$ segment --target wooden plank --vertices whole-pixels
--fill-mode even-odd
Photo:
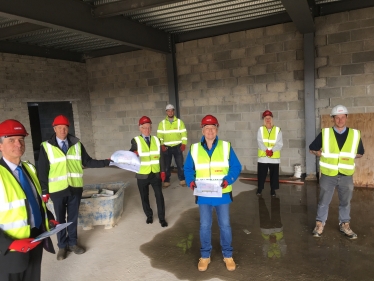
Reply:
[[[355,160],[356,166],[355,172],[353,176],[354,186],[357,187],[367,187],[374,188],[374,152],[371,148],[374,144],[374,128],[373,124],[374,118],[374,113],[364,113],[360,114],[348,114],[347,127],[360,130],[363,144],[364,144],[365,152],[363,157]],[[332,118],[328,115],[321,115],[321,128],[331,127],[333,126],[333,122]]]
[[[305,183],[300,180],[279,180],[279,183],[287,184],[291,184],[302,185]],[[258,181],[258,178],[239,178],[239,180],[250,181]],[[266,179],[266,182],[270,182],[270,179]]]

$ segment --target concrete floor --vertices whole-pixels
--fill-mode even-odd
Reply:
[[[234,185],[234,201],[231,207],[231,223],[233,235],[234,258],[238,268],[233,272],[228,272],[222,260],[219,243],[219,232],[215,219],[213,225],[213,242],[212,261],[206,272],[198,272],[197,267],[199,256],[199,213],[190,189],[179,186],[176,175],[172,175],[172,185],[164,191],[166,210],[166,218],[170,227],[162,228],[155,216],[155,222],[149,226],[145,222],[146,218],[142,210],[134,173],[111,167],[99,169],[86,169],[84,178],[86,184],[121,181],[129,181],[129,186],[125,189],[123,214],[116,228],[105,230],[103,226],[95,226],[93,230],[78,230],[79,243],[88,250],[84,255],[69,254],[66,260],[57,261],[55,255],[45,252],[43,257],[42,274],[42,281],[152,280],[374,280],[374,238],[374,215],[372,211],[374,206],[374,190],[355,189],[352,202],[352,228],[358,235],[358,240],[350,240],[339,233],[338,225],[338,199],[336,193],[330,206],[329,218],[322,238],[314,238],[311,234],[315,221],[318,186],[316,182],[307,182],[303,186],[282,184],[275,200],[270,197],[269,184],[267,183],[261,200],[256,195],[257,182],[247,182],[237,181]],[[283,238],[276,243],[271,243],[263,238],[261,229],[275,228],[283,228]],[[151,205],[155,214],[157,210],[153,194],[150,193]],[[52,240],[57,248],[56,237]]]

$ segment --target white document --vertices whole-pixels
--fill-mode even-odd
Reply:
[[[41,234],[34,239],[31,243],[33,243],[42,240],[55,234],[59,232],[64,229],[72,223],[73,222],[69,222],[67,223],[59,224],[54,228],[49,231],[47,231]]]
[[[220,186],[222,182],[220,179],[220,181],[216,180],[196,180],[196,187],[193,194],[197,196],[210,197],[222,197],[222,187]]]
[[[115,166],[122,169],[138,173],[140,169],[140,160],[137,155],[134,152],[130,151],[121,150],[114,152],[111,157],[112,162],[110,162],[110,166]]]

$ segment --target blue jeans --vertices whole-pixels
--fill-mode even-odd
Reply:
[[[212,248],[211,242],[211,238],[212,216],[213,208],[215,208],[218,220],[218,224],[220,229],[220,243],[222,250],[223,257],[226,258],[232,257],[232,253],[233,249],[231,245],[232,243],[232,235],[230,223],[230,217],[229,210],[230,204],[224,204],[216,206],[205,204],[199,205],[200,217],[200,234],[201,250],[200,248],[202,258],[209,258]]]
[[[170,168],[173,155],[178,171],[178,177],[180,181],[185,180],[183,165],[184,160],[183,157],[183,153],[180,149],[181,144],[172,147],[168,146],[167,148],[168,148],[166,152],[164,152],[164,160],[166,172],[166,177],[165,182],[170,182],[171,171]]]
[[[331,203],[335,188],[335,186],[337,189],[339,200],[339,223],[348,222],[350,221],[350,203],[354,187],[353,184],[353,176],[336,175],[338,176],[327,176],[322,174],[320,180],[320,190],[316,221],[326,222],[328,215],[329,204]]]

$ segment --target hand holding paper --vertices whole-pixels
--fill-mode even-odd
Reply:
[[[33,249],[38,245],[40,244],[40,241],[34,243],[34,239],[32,238],[24,238],[26,239],[22,239],[13,241],[9,247],[9,249],[19,252],[25,253]]]
[[[136,153],[131,151],[119,150],[115,152],[114,152],[111,157],[112,161],[114,161],[109,164],[111,166],[116,166],[122,169],[123,169],[138,173],[140,169],[140,161]]]

